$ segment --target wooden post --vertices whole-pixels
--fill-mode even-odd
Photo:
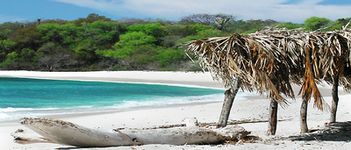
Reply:
[[[227,123],[230,113],[233,103],[233,102],[238,91],[240,87],[240,79],[236,79],[234,82],[233,86],[227,90],[226,90],[224,94],[225,96],[223,104],[222,109],[217,127],[224,127],[228,124]]]
[[[300,110],[300,133],[306,133],[308,132],[307,119],[307,113],[308,103],[307,99],[303,99],[302,102]]]
[[[274,101],[276,100],[271,100],[269,110],[269,117],[268,132],[267,130],[268,135],[275,135],[277,127],[277,118],[278,106],[278,102]]]
[[[339,78],[339,76],[337,75],[335,75],[333,79],[332,95],[332,102],[331,111],[330,122],[332,123],[336,122],[336,116],[339,99],[338,94]]]

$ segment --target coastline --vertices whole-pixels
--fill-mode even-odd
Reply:
[[[219,81],[214,81],[210,73],[208,72],[189,72],[157,71],[104,71],[82,72],[51,72],[29,71],[0,71],[0,77],[12,77],[27,78],[40,79],[63,80],[88,81],[109,82],[124,83],[147,84],[153,84],[166,85],[179,86],[190,87],[207,88],[222,89],[224,88]]]
[[[37,79],[60,80],[88,81],[121,83],[142,84],[151,84],[175,86],[200,88],[217,89],[223,89],[220,82],[213,81],[210,73],[204,73],[200,72],[196,73],[192,72],[171,72],[149,71],[120,71],[116,72],[112,71],[80,72],[50,72],[28,71],[0,71],[0,77],[11,77],[26,78]],[[221,103],[219,99],[211,101],[197,102],[173,104],[168,104],[157,106],[139,106],[119,109],[109,108],[106,110],[100,109],[102,110],[91,112],[81,112],[53,115],[44,115],[48,118],[55,118],[69,120],[75,118],[83,118],[95,116],[101,116],[113,114],[126,113],[133,111],[143,111],[174,108],[185,107],[193,107],[211,104],[216,104]],[[15,128],[26,128],[19,124],[19,120],[0,121],[0,141],[7,141],[6,146],[10,149],[16,149],[31,148],[31,145],[20,145],[13,142],[10,134],[16,130]],[[32,148],[37,149],[36,144]]]
[[[47,116],[50,118],[60,119],[68,121],[91,128],[110,131],[115,128],[123,128],[127,127],[134,128],[152,127],[170,124],[180,124],[184,118],[189,118],[196,117],[201,122],[216,122],[218,118],[222,104],[222,97],[218,97],[216,102],[193,104],[170,105],[162,107],[151,107],[127,109],[124,111],[115,111],[100,113],[93,113],[82,115],[78,114],[74,115],[67,115]],[[240,145],[234,145],[228,144],[212,146],[210,145],[186,145],[182,146],[160,145],[149,145],[132,147],[138,149],[239,149],[313,149],[317,148],[328,149],[346,149],[351,146],[351,142],[329,141],[295,141],[279,140],[280,137],[287,137],[295,135],[299,135],[299,117],[300,97],[291,102],[287,108],[279,109],[278,119],[286,121],[279,121],[277,135],[273,137],[266,135],[267,123],[254,123],[240,124],[246,129],[252,132],[252,135],[258,136],[264,140],[256,143],[247,143]],[[122,79],[131,82],[135,83],[139,81],[149,82],[152,84],[173,84],[195,86],[209,85],[207,87],[222,88],[216,85],[209,73],[158,72],[77,72],[73,73],[69,72],[50,73],[52,72],[10,71],[0,71],[0,76],[10,75],[11,77],[38,78],[44,79],[44,77],[57,80],[79,80],[83,81],[92,80],[97,81],[106,79],[106,82],[118,82],[117,80]],[[230,120],[255,119],[264,120],[268,118],[268,109],[269,101],[263,96],[255,95],[247,97],[249,100],[236,99],[230,116]],[[0,143],[3,149],[42,149],[67,148],[67,146],[52,144],[36,144],[22,145],[14,143],[10,134],[18,129],[29,130],[17,122],[0,123]],[[328,112],[321,112],[313,108],[313,104],[311,102],[309,112],[309,124],[310,128],[314,129],[323,127],[324,123],[328,120],[329,116]],[[350,121],[351,108],[350,94],[341,93],[340,98],[340,104],[338,112],[338,121]],[[325,100],[329,103],[331,99],[326,92],[330,90],[330,87],[324,87]],[[131,149],[131,147],[115,147],[113,149]],[[99,78],[92,78],[100,74]],[[278,138],[277,141],[272,139]]]
[[[223,90],[221,83],[214,81],[209,73],[197,72],[178,72],[156,71],[104,71],[82,72],[52,72],[30,71],[0,71],[0,77],[7,77],[50,80],[62,80],[96,82],[124,83],[133,84],[143,84],[160,85],[171,86],[186,87],[201,88]],[[220,102],[223,98],[219,99],[195,101],[193,102],[184,101],[174,102],[156,105],[146,104],[138,105],[140,106],[113,107],[73,108],[62,109],[58,108],[50,109],[43,109],[42,113],[49,113],[38,116],[57,118],[64,118],[70,116],[75,117],[102,114],[123,112],[137,109],[137,110],[172,107],[191,105],[197,105]],[[0,120],[0,125],[3,123],[11,123],[18,122],[18,119],[12,119],[10,120]],[[62,111],[70,111],[68,112],[62,113]],[[150,101],[154,103],[158,101]],[[78,109],[77,111],[73,111],[74,109]],[[39,109],[38,113],[42,112]]]
[[[57,108],[57,109],[53,111],[57,111],[58,113],[54,114],[45,114],[37,117],[54,118],[63,118],[80,117],[84,117],[94,115],[102,115],[114,113],[128,112],[132,110],[147,110],[152,109],[169,108],[180,107],[189,106],[193,106],[211,104],[221,103],[222,102],[217,100],[215,101],[208,101],[190,102],[186,103],[182,102],[170,104],[156,105],[151,105],[139,106],[120,108],[113,108],[109,107],[109,108],[104,107],[100,107],[96,108],[95,107],[88,109],[81,110],[73,112],[63,113],[59,113],[60,112],[68,109],[61,109]],[[19,119],[13,119],[9,120],[6,120],[0,121],[0,127],[5,124],[15,124],[19,122]],[[67,110],[72,110],[75,108],[70,108]],[[89,110],[94,110],[92,111]]]

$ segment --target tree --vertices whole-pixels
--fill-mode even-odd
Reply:
[[[15,48],[19,50],[23,48],[29,48],[36,49],[39,47],[41,40],[40,34],[37,30],[35,25],[30,25],[32,24],[25,26],[16,30],[9,35],[8,38],[10,40],[15,42],[16,44]]]
[[[9,69],[18,69],[18,54],[16,52],[12,52],[8,54],[7,53],[6,59],[2,62],[0,66],[2,67],[0,68]]]
[[[225,30],[225,29],[229,22],[234,20],[234,17],[230,15],[222,14],[211,15],[209,14],[194,14],[196,15],[192,15],[184,17],[181,20],[181,22],[188,23],[198,23],[210,25],[215,27],[220,30]]]
[[[150,35],[154,37],[156,41],[155,41],[156,43],[154,44],[158,44],[162,42],[161,41],[162,38],[165,34],[163,25],[161,23],[155,22],[157,23],[150,23],[134,24],[127,27],[129,33],[130,32],[142,32],[148,35]]]
[[[257,31],[259,31],[267,27],[275,26],[277,23],[276,21],[272,20],[237,20],[229,22],[227,29],[228,32],[232,32],[246,34],[253,33]]]
[[[157,37],[163,36],[162,35],[162,25],[159,23],[144,23],[140,24],[134,24],[127,27],[129,33],[130,32],[143,32],[143,33]]]
[[[105,55],[105,56],[119,58],[127,58],[135,54],[136,47],[145,45],[154,44],[154,42],[157,40],[152,36],[148,35],[142,32],[128,32],[128,33],[121,35],[120,40],[114,45],[112,50],[108,50],[104,52],[101,53]]]
[[[230,15],[220,14],[219,14],[215,16],[215,21],[216,27],[220,30],[225,30],[225,29],[229,22],[234,20],[234,17]]]
[[[77,56],[78,58],[79,64],[86,65],[91,65],[99,61],[99,57],[96,53],[96,51],[100,50],[109,49],[114,45],[119,38],[119,35],[123,33],[125,29],[124,27],[119,24],[115,22],[107,21],[95,21],[95,22],[84,24],[82,28],[83,28],[82,32],[80,33],[81,37],[77,37],[77,41],[70,45]]]
[[[199,30],[195,28],[199,28],[201,26],[205,26],[201,24],[181,24],[177,23],[175,24],[168,24],[164,26],[164,31],[167,36],[178,36],[183,37],[195,34]],[[206,25],[207,27],[208,29],[208,25]],[[198,27],[195,27],[196,26]]]
[[[43,42],[47,42],[54,41],[52,42],[62,43],[63,39],[62,38],[59,34],[59,29],[61,25],[57,23],[44,23],[46,24],[41,24],[37,26],[37,30],[41,33],[42,40]]]
[[[8,53],[10,53],[12,51],[16,44],[14,41],[7,39],[3,40],[0,40],[0,60],[4,60],[4,59]]]
[[[19,57],[18,60],[19,65],[21,69],[28,69],[32,70],[36,68],[37,66],[36,67],[37,61],[36,53],[33,49],[27,48],[25,48],[21,50],[18,56]]]
[[[23,24],[21,23],[16,22],[16,23],[7,22],[5,23],[0,24],[0,40],[8,39],[9,36],[14,32],[19,29],[23,27]]]
[[[302,24],[298,24],[289,22],[284,22],[282,23],[278,23],[277,26],[279,28],[294,29],[300,28],[304,26]]]
[[[116,22],[106,21],[95,21],[95,22],[87,24],[83,26],[84,30],[83,37],[86,38],[92,39],[94,42],[95,43],[101,47],[103,46],[105,47],[109,47],[113,45],[119,38],[119,37],[122,33],[126,31],[125,27],[122,25]]]
[[[161,67],[165,67],[169,66],[173,64],[178,64],[178,66],[180,62],[185,60],[185,56],[183,50],[181,49],[172,49],[170,48],[166,49],[160,48],[157,53],[158,53],[155,57],[154,59],[158,61]]]
[[[8,39],[4,39],[6,40],[0,40],[0,50],[3,51],[7,51],[7,52],[11,50],[16,44],[17,43],[13,41]]]
[[[213,17],[214,19],[213,15],[207,14],[195,14],[193,15],[187,16],[182,18],[181,21],[181,22],[186,23],[198,23],[207,24],[209,25],[213,23],[214,22]]]
[[[99,15],[95,13],[93,13],[89,14],[86,18],[81,18],[77,20],[73,21],[77,24],[80,25],[86,23],[92,23],[98,21],[109,21],[110,23],[111,19],[104,16]]]
[[[329,26],[327,30],[332,30],[330,31],[335,30],[339,30],[343,29],[343,27],[347,25],[351,20],[351,18],[340,18],[342,19],[337,19],[337,20],[332,22],[330,26]],[[350,28],[350,23],[348,27]]]
[[[177,44],[180,45],[181,45],[196,39],[202,39],[210,37],[219,37],[225,35],[225,33],[219,30],[210,28],[208,29],[204,29],[198,30],[196,34],[185,37],[179,40]]]
[[[50,42],[43,45],[43,46],[39,48],[37,54],[38,60],[38,64],[41,68],[45,68],[45,70],[53,71],[59,69],[64,69],[69,66],[73,66],[77,63],[76,62],[72,56],[72,54],[64,48],[57,44]]]
[[[77,56],[78,64],[82,65],[86,65],[91,64],[97,61],[98,60],[98,56],[96,53],[97,50],[99,50],[99,48],[97,44],[94,43],[97,42],[89,38],[88,39],[82,40],[73,47],[73,50],[76,56]]]
[[[156,48],[155,44],[156,40],[154,37],[143,32],[128,32],[120,36],[120,40],[117,42],[115,44],[110,50],[101,50],[97,51],[98,54],[107,57],[109,57],[117,59],[122,60],[125,66],[129,66],[131,68],[141,68],[136,65],[141,65],[142,69],[148,62],[146,61],[152,61],[152,55],[153,57],[156,50]]]
[[[318,30],[326,29],[327,27],[331,22],[330,20],[326,18],[315,17],[311,17],[307,19],[304,22],[304,28],[309,31],[313,31]]]
[[[42,34],[42,40],[45,42],[54,42],[60,44],[69,45],[73,44],[78,41],[78,39],[83,35],[79,34],[82,33],[82,28],[72,23],[59,24],[57,23],[44,23],[46,24],[41,24],[37,26],[38,31]]]

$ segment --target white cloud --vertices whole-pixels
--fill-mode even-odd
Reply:
[[[60,2],[67,3],[83,7],[86,7],[113,14],[123,17],[138,17],[136,16],[131,16],[128,14],[141,14],[148,17],[155,18],[166,18],[177,19],[182,16],[199,13],[207,13],[211,14],[220,13],[230,14],[242,19],[273,19],[281,21],[287,21],[300,22],[306,18],[313,16],[319,16],[334,19],[344,17],[351,17],[351,5],[326,5],[318,4],[323,0],[303,0],[298,3],[286,4],[287,0],[54,0]]]

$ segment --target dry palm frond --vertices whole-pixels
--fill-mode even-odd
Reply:
[[[242,79],[242,90],[255,91],[262,93],[266,92],[270,98],[279,102],[286,102],[282,94],[288,97],[294,98],[291,82],[302,85],[300,92],[303,98],[310,100],[313,96],[315,106],[323,111],[324,101],[316,84],[320,81],[325,81],[330,84],[334,76],[339,76],[340,82],[347,89],[351,89],[351,68],[350,64],[351,58],[350,50],[351,46],[351,32],[347,30],[328,32],[311,32],[307,33],[300,30],[276,30],[268,29],[245,36],[237,34],[227,37],[219,37],[193,41],[188,46],[187,51],[194,54],[199,58],[201,66],[205,69],[209,70],[216,79],[220,79],[227,87],[231,86],[234,77]]]

